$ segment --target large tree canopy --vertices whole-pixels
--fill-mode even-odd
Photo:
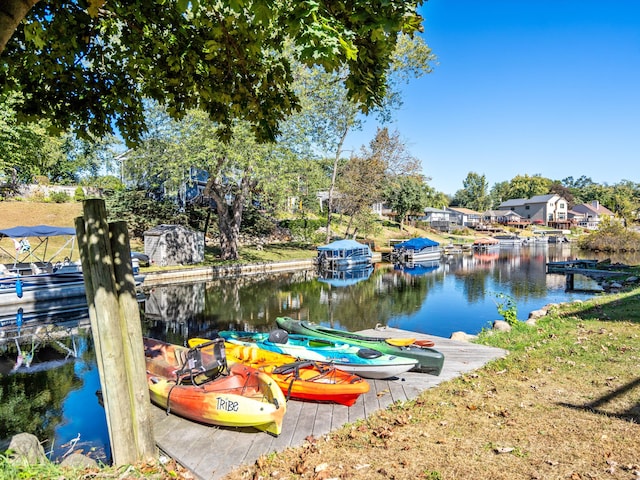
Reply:
[[[283,53],[288,42],[293,41],[295,58],[308,66],[319,65],[330,71],[346,65],[348,73],[345,83],[349,96],[365,112],[381,102],[385,95],[391,58],[400,32],[411,34],[421,29],[421,18],[416,11],[424,0],[190,0],[6,0],[0,9],[0,84],[2,91],[21,90],[26,98],[20,113],[23,119],[49,118],[58,129],[72,128],[99,136],[112,132],[114,124],[129,143],[137,141],[144,129],[143,98],[153,98],[165,105],[172,116],[179,118],[190,108],[202,109],[216,122],[226,127],[222,132],[230,133],[233,119],[247,120],[260,139],[272,139],[277,135],[279,122],[298,108],[298,98],[291,87],[292,79],[289,57]]]

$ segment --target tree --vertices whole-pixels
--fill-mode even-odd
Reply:
[[[389,182],[385,190],[384,195],[385,199],[391,208],[396,214],[399,221],[401,231],[404,227],[404,224],[407,214],[414,212],[422,212],[428,201],[428,194],[424,178],[420,176],[415,175],[413,176],[399,176]]]
[[[365,149],[362,150],[372,158],[384,163],[387,175],[392,176],[404,176],[419,175],[421,168],[421,162],[408,151],[404,142],[401,138],[398,130],[390,133],[386,127],[382,128],[378,128],[375,137],[370,144],[368,151]]]
[[[229,139],[235,119],[246,120],[259,139],[268,140],[277,137],[280,121],[300,108],[299,98],[292,88],[291,59],[284,54],[286,45],[292,40],[295,59],[308,66],[320,66],[328,72],[343,71],[347,97],[365,113],[381,103],[387,92],[389,70],[400,33],[413,34],[421,29],[422,17],[416,12],[423,0],[369,0],[300,2],[296,0],[199,1],[149,0],[60,0],[6,0],[0,12],[0,82],[2,92],[23,91],[26,99],[19,112],[22,119],[49,118],[58,130],[74,129],[81,134],[90,132],[100,137],[116,128],[129,144],[138,141],[145,128],[143,99],[152,98],[165,105],[171,117],[182,118],[189,109],[200,108],[221,126],[216,133]]]
[[[507,191],[508,198],[504,198],[503,201],[510,199],[515,199],[522,198],[527,199],[537,195],[543,195],[548,194],[552,181],[537,174],[532,176],[526,175],[518,175],[509,182],[509,187]]]
[[[614,202],[610,206],[611,210],[615,212],[618,216],[622,218],[627,226],[637,217],[637,213],[640,206],[640,192],[639,185],[627,180],[622,181],[613,187],[612,201]]]
[[[262,211],[275,197],[285,195],[295,173],[289,164],[291,158],[286,150],[273,143],[259,144],[245,122],[237,122],[229,139],[223,142],[217,134],[219,126],[210,120],[206,114],[199,110],[190,111],[181,121],[177,122],[168,117],[159,106],[149,107],[149,121],[154,127],[143,140],[140,147],[133,150],[126,159],[128,179],[136,184],[161,196],[174,196],[192,182],[191,173],[193,167],[206,172],[206,186],[200,200],[215,211],[220,237],[220,246],[223,259],[237,259],[239,235],[245,209],[253,201]]]
[[[426,206],[429,206],[435,208],[443,209],[450,205],[450,199],[445,193],[436,191],[436,190],[428,185],[426,185],[425,188],[427,195],[427,201]]]
[[[365,212],[370,212],[372,206],[381,196],[381,191],[385,177],[385,163],[378,157],[369,157],[353,156],[345,166],[343,170],[337,186],[340,193],[338,203],[342,212],[350,217],[346,232],[348,236],[355,216],[363,216]]]
[[[564,185],[559,181],[554,181],[549,188],[549,193],[556,194],[568,201],[569,208],[572,208],[575,204],[575,200],[570,188]]]
[[[387,128],[378,128],[374,138],[367,147],[362,147],[359,155],[354,155],[345,165],[342,169],[338,185],[340,196],[338,201],[343,212],[351,217],[346,231],[349,232],[354,217],[370,210],[373,203],[381,199],[385,181],[402,176],[419,175],[420,161],[410,154],[397,131],[390,134]]]
[[[319,68],[309,69],[297,63],[294,73],[296,80],[294,87],[301,100],[301,113],[292,116],[284,128],[286,138],[296,138],[299,143],[305,145],[304,149],[310,155],[318,154],[333,161],[328,192],[328,212],[326,230],[326,241],[330,241],[332,216],[336,185],[340,166],[347,162],[343,157],[343,146],[348,134],[361,128],[362,120],[344,85],[348,83],[346,69],[328,71]],[[418,77],[432,71],[431,63],[436,59],[430,49],[422,39],[416,36],[412,38],[406,35],[400,35],[392,59],[389,78],[389,87],[385,91],[381,102],[374,111],[381,123],[390,120],[392,110],[400,106],[401,102],[398,86],[401,82],[406,82],[412,77]],[[299,147],[290,146],[292,150],[300,151]]]
[[[465,207],[477,211],[482,212],[490,208],[491,204],[491,199],[488,193],[488,184],[485,176],[474,172],[469,172],[463,183],[464,188],[456,192],[453,202],[459,206]]]
[[[491,188],[490,193],[490,197],[492,201],[492,207],[497,207],[503,202],[509,199],[508,193],[509,189],[509,181],[502,181],[494,184]]]
[[[18,122],[16,112],[23,100],[23,95],[16,93],[12,93],[0,101],[0,172],[4,172],[17,181],[25,182],[30,181],[37,175],[45,175],[51,177],[51,169],[61,165],[64,161],[63,140],[56,136],[52,136],[47,133],[47,123],[44,119],[36,122],[23,123]]]

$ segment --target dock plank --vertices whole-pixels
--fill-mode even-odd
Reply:
[[[335,430],[348,423],[349,423],[349,412],[350,408],[343,405],[334,405],[332,411],[332,417],[328,421],[330,425],[331,430]]]
[[[277,438],[253,429],[233,429],[203,425],[167,413],[162,409],[153,406],[154,434],[159,448],[187,468],[200,480],[217,480],[242,465],[250,465],[263,455],[302,445],[308,436],[320,437],[347,424],[366,418],[394,403],[415,399],[420,393],[441,383],[481,367],[491,361],[506,355],[506,351],[496,348],[462,342],[391,328],[364,330],[361,334],[389,338],[407,337],[433,340],[436,344],[435,348],[444,354],[445,360],[441,375],[437,376],[414,372],[408,372],[392,380],[368,380],[371,391],[359,397],[353,407],[292,400],[288,401],[282,432]]]
[[[327,434],[331,431],[331,420],[333,413],[333,405],[328,403],[319,403],[318,406],[312,432],[312,435],[317,438]]]
[[[303,444],[306,437],[312,434],[316,415],[318,408],[318,404],[311,402],[300,402],[302,406],[299,416],[297,426],[292,438],[292,444],[299,445]]]

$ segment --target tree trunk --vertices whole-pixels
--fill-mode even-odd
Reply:
[[[220,246],[222,259],[229,260],[237,260],[239,257],[238,242],[243,211],[243,207],[251,189],[251,183],[246,175],[242,179],[239,186],[230,189],[228,185],[224,185],[217,182],[215,177],[210,178],[202,196],[215,200],[220,236]],[[230,205],[227,200],[230,196],[232,200]]]
[[[232,212],[230,212],[231,208],[226,208],[226,204],[217,209],[218,224],[220,235],[220,243],[222,259],[229,260],[235,260],[239,258],[238,244],[239,230],[239,225],[234,224]],[[227,211],[224,213],[220,210]]]
[[[4,50],[6,45],[14,33],[20,23],[26,16],[29,11],[39,0],[2,0],[2,7],[0,10],[0,55]]]
[[[349,218],[349,222],[346,229],[345,234],[345,236],[348,236],[353,223],[354,214],[351,214]]]
[[[346,127],[339,141],[334,160],[331,183],[329,188],[328,201],[327,223],[326,230],[326,242],[324,243],[329,243],[331,240],[331,224],[333,204],[333,194],[334,194],[338,165],[342,151],[342,147],[349,131],[349,127]]]

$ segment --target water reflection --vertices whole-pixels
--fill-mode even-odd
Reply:
[[[22,431],[36,435],[53,461],[73,451],[81,451],[102,462],[110,462],[110,452],[105,415],[95,392],[100,389],[99,380],[89,326],[87,308],[68,313],[58,321],[48,315],[36,320],[29,318],[25,324],[3,329],[3,342],[0,347],[0,441]],[[43,318],[47,326],[43,328]]]
[[[315,321],[350,330],[370,329],[378,323],[448,337],[454,330],[476,333],[498,318],[495,294],[504,293],[513,296],[518,307],[518,318],[525,320],[530,312],[547,304],[589,298],[590,293],[565,291],[565,276],[560,274],[546,274],[546,262],[570,259],[580,255],[567,244],[550,245],[539,243],[523,248],[502,247],[496,252],[454,255],[428,265],[402,266],[380,263],[373,268],[349,271],[319,272],[314,270],[216,280],[186,285],[162,286],[149,292],[144,314],[146,331],[151,336],[182,343],[190,336],[212,336],[219,330],[267,331],[275,327],[275,317],[284,316]],[[597,283],[582,277],[576,285],[576,289],[597,290]]]
[[[343,287],[356,284],[361,281],[366,280],[370,277],[374,269],[374,265],[360,265],[352,268],[332,269],[320,268],[318,272],[318,280],[334,287]]]
[[[426,261],[414,263],[400,263],[394,264],[394,270],[399,271],[406,273],[410,275],[423,275],[431,273],[437,270],[440,266],[440,260],[433,260],[429,261]]]

